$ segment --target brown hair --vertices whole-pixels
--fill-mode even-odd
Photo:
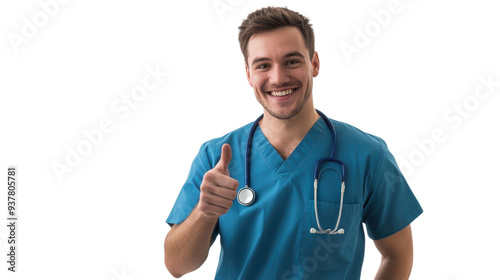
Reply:
[[[239,34],[238,38],[241,50],[243,54],[246,64],[248,57],[247,46],[250,38],[254,35],[279,28],[288,26],[297,27],[303,36],[305,45],[309,52],[310,58],[312,60],[315,51],[314,46],[314,33],[308,18],[300,14],[285,7],[267,7],[255,11],[249,14],[239,27]]]

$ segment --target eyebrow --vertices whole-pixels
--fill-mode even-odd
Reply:
[[[291,52],[285,55],[284,58],[287,58],[297,56],[302,58],[306,58],[300,52],[296,51],[292,52]],[[252,61],[252,65],[253,65],[260,62],[265,61],[271,60],[269,58],[263,57],[257,57]]]

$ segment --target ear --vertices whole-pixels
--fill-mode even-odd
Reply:
[[[249,83],[250,86],[253,87],[253,83],[250,75],[250,70],[247,63],[245,63],[245,68],[247,79]]]
[[[313,77],[316,77],[319,73],[320,64],[319,57],[317,52],[315,52],[312,59],[313,73]]]

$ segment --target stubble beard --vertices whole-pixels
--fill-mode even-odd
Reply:
[[[265,103],[263,99],[259,97],[259,102],[268,113],[275,118],[281,120],[287,120],[291,119],[300,113],[300,112],[308,102],[312,95],[312,88],[307,87],[306,90],[304,97],[300,103],[289,113],[284,112],[286,113],[281,114],[272,110],[272,107]],[[265,91],[260,91],[263,92]],[[261,93],[256,93],[259,94]],[[266,94],[268,93],[263,93]]]

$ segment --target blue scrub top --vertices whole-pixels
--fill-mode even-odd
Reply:
[[[368,236],[375,240],[389,236],[408,226],[423,211],[404,178],[386,144],[382,139],[364,132],[348,124],[333,120],[337,135],[335,157],[344,163],[346,170],[346,186],[340,227],[346,232],[342,235],[321,235],[309,233],[312,227],[318,229],[314,209],[313,173],[316,162],[320,159],[329,156],[332,142],[329,129],[320,117],[290,156],[284,161],[258,127],[255,132],[251,158],[250,183],[256,194],[256,199],[251,206],[242,206],[235,199],[229,211],[221,216],[212,236],[220,235],[221,251],[215,279],[359,279],[364,256],[365,236],[362,222],[366,225]],[[219,138],[203,143],[193,163],[187,179],[166,222],[170,224],[179,224],[187,218],[198,202],[200,193],[199,189],[204,174],[219,162],[222,144],[229,143],[232,149],[232,159],[228,167],[231,177],[239,181],[239,188],[244,188],[244,168],[247,139],[252,123]],[[337,163],[325,163],[318,186],[318,215],[323,229],[334,229],[339,212],[341,180],[339,175],[340,167]]]

